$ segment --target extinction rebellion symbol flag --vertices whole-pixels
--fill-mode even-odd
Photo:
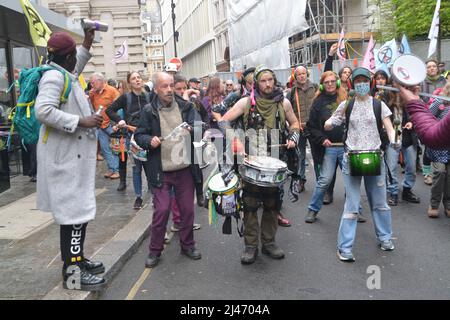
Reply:
[[[29,2],[28,0],[20,0],[21,5],[25,16],[26,16],[29,27],[31,37],[33,42],[35,46],[43,47],[47,46],[48,39],[49,39],[52,32],[48,27],[45,22],[34,8]]]

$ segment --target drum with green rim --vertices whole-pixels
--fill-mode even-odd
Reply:
[[[381,174],[381,159],[382,159],[380,150],[369,150],[365,151],[349,151],[348,153],[350,174],[352,176],[377,176]]]

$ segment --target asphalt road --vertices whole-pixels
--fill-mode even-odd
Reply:
[[[393,229],[396,248],[394,252],[384,252],[378,248],[366,197],[363,190],[363,212],[368,219],[367,223],[359,223],[354,249],[355,263],[343,263],[336,257],[336,246],[338,227],[344,203],[344,189],[339,169],[335,190],[334,203],[323,207],[315,224],[305,224],[304,219],[314,186],[314,174],[311,163],[307,168],[307,179],[306,189],[296,203],[291,203],[286,196],[283,211],[291,220],[292,226],[287,228],[278,227],[277,242],[287,255],[284,260],[275,260],[260,254],[253,265],[243,265],[239,262],[244,240],[237,235],[235,222],[233,222],[233,235],[222,235],[222,218],[219,225],[208,226],[207,210],[197,207],[196,222],[201,223],[203,228],[195,232],[195,239],[202,254],[202,260],[193,261],[180,254],[178,234],[170,234],[173,238],[163,253],[160,263],[153,269],[145,269],[144,263],[148,250],[148,238],[144,241],[138,251],[129,261],[100,298],[105,299],[166,300],[215,300],[242,299],[261,300],[346,299],[368,300],[389,299],[450,299],[450,219],[445,217],[442,207],[439,219],[428,219],[426,212],[429,203],[430,187],[425,185],[421,175],[417,175],[415,191],[421,198],[421,204],[400,203],[398,207],[393,207]],[[206,173],[211,172],[211,165]]]

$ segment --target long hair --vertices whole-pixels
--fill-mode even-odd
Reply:
[[[337,98],[336,101],[338,105],[342,102],[346,100],[347,100],[347,93],[345,89],[341,85],[340,87],[336,89],[337,94]],[[320,80],[320,84],[322,84],[322,86],[326,78],[330,76],[334,76],[336,81],[340,79],[338,75],[335,72],[331,71],[325,71],[321,76]],[[322,93],[319,89],[318,89],[315,94],[314,100],[315,99]]]
[[[210,79],[205,96],[209,97],[211,102],[211,106],[217,104],[221,102],[223,98],[223,94],[221,90],[221,79],[217,77],[214,77]]]

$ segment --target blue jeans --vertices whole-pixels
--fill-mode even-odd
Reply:
[[[142,161],[133,158],[132,161],[133,161],[132,170],[133,183],[135,195],[137,197],[142,197],[142,173],[143,165]]]
[[[335,173],[336,167],[337,162],[342,169],[342,165],[344,153],[344,147],[329,147],[325,149],[325,154],[322,163],[320,167],[320,174],[315,187],[308,209],[317,212],[322,208],[324,196],[328,189],[333,179]]]
[[[113,172],[118,172],[119,168],[119,159],[116,155],[112,154],[110,147],[110,135],[112,132],[112,128],[110,124],[107,128],[103,129],[99,129],[97,130],[98,134],[98,139],[100,144],[101,152],[107,163],[108,169]]]
[[[306,150],[307,138],[302,135],[300,135],[300,137],[298,145],[298,158],[299,156],[298,172],[297,172],[300,178],[304,181],[306,181],[305,169],[306,163]]]
[[[342,167],[344,183],[346,192],[346,199],[338,233],[338,239],[337,248],[342,252],[351,252],[356,234],[357,222],[357,214],[359,210],[361,201],[360,190],[361,180],[364,179],[365,188],[368,199],[377,238],[380,241],[390,240],[392,236],[392,231],[391,210],[386,201],[385,166],[381,161],[381,175],[377,176],[350,176],[349,169],[348,155],[345,153]]]
[[[402,149],[405,165],[405,174],[403,184],[403,188],[407,188],[411,189],[414,187],[416,178],[416,166],[417,148],[413,145],[406,148],[402,147]],[[391,182],[388,174],[387,176],[387,191],[392,195],[398,195],[399,184],[398,179],[398,161],[400,149],[396,150],[389,146],[386,151],[386,159],[392,178]]]

